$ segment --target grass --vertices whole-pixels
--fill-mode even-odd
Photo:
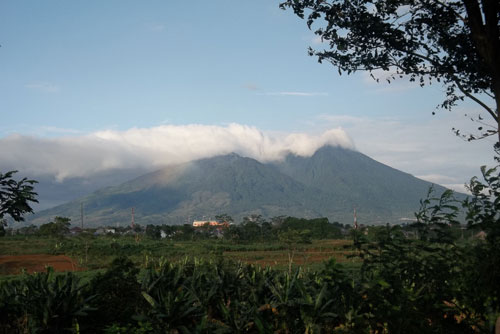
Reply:
[[[58,238],[53,238],[30,236],[3,237],[0,241],[0,254],[7,255],[41,254],[64,255],[71,257],[83,271],[78,271],[77,275],[83,278],[92,277],[95,273],[108,267],[114,258],[121,255],[129,257],[132,261],[140,266],[144,267],[153,260],[161,257],[170,261],[176,261],[187,256],[201,258],[220,256],[230,259],[265,266],[272,266],[280,268],[287,268],[289,263],[289,255],[293,254],[293,263],[308,269],[320,269],[323,262],[333,257],[338,262],[343,263],[347,266],[356,267],[360,261],[349,257],[352,253],[352,242],[348,240],[315,240],[310,244],[297,244],[291,249],[282,243],[275,241],[247,243],[236,243],[220,240],[183,241],[165,240],[155,240],[142,236],[137,240],[132,236],[85,236]],[[0,275],[0,281],[10,279],[10,275]]]

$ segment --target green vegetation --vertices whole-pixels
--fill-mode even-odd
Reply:
[[[98,191],[86,197],[39,213],[31,221],[37,224],[48,223],[55,215],[69,217],[73,222],[81,221],[81,204],[83,204],[86,226],[125,225],[131,221],[131,207],[135,208],[135,222],[143,225],[156,224],[167,224],[172,225],[189,223],[204,216],[213,218],[223,212],[232,216],[235,222],[241,222],[245,216],[256,214],[266,217],[282,216],[313,217],[328,217],[330,221],[351,222],[353,210],[356,206],[360,222],[371,224],[397,223],[401,217],[411,218],[418,207],[418,201],[425,196],[431,184],[377,162],[358,152],[338,147],[325,146],[310,157],[288,155],[284,161],[273,163],[261,163],[253,159],[241,157],[235,154],[204,159],[160,170],[119,185]],[[444,187],[436,186],[436,190],[444,192]]]
[[[150,259],[162,257],[172,261],[178,260],[186,256],[201,258],[209,258],[220,255],[230,259],[262,264],[275,265],[282,267],[288,266],[287,257],[288,244],[281,239],[283,233],[296,230],[278,227],[270,228],[270,223],[264,222],[263,227],[254,222],[250,222],[240,225],[232,225],[225,230],[223,235],[218,234],[216,229],[208,226],[195,229],[191,225],[179,226],[157,225],[149,225],[136,234],[130,233],[131,229],[116,230],[116,234],[96,235],[91,231],[87,231],[76,236],[53,234],[45,234],[42,228],[22,229],[18,230],[34,233],[29,235],[16,235],[4,237],[0,245],[0,254],[18,255],[29,254],[40,254],[67,255],[74,259],[78,266],[92,270],[106,268],[115,256],[128,256],[136,265],[145,266]],[[340,261],[346,261],[346,255],[352,252],[350,240],[331,240],[325,239],[297,245],[297,263],[311,265],[334,256]],[[313,252],[316,260],[309,261],[308,254]],[[160,231],[164,231],[166,238],[162,239]]]
[[[12,236],[4,239],[2,253],[11,252],[10,247],[21,247],[22,238],[39,252],[48,244],[29,242],[34,240],[57,241],[53,252],[109,259],[101,271],[83,279],[76,273],[55,274],[51,269],[46,273],[26,274],[4,281],[0,286],[0,330],[5,333],[42,333],[65,332],[92,333],[436,333],[490,333],[500,312],[499,267],[500,180],[497,169],[483,170],[484,183],[474,178],[469,186],[474,196],[464,201],[456,201],[449,192],[422,200],[416,223],[405,226],[381,226],[348,230],[354,243],[314,239],[342,227],[320,219],[306,221],[301,219],[278,217],[270,224],[258,216],[250,217],[240,226],[235,227],[243,237],[248,230],[255,234],[251,242],[243,238],[218,238],[208,226],[192,231],[190,240],[180,240],[190,235],[180,233],[170,239],[155,239],[155,234],[108,236],[81,235],[77,237]],[[329,245],[354,256],[360,265],[348,267],[332,258],[315,267],[287,266],[272,267],[232,260],[231,253],[246,254],[259,251],[266,259],[266,252],[281,252],[281,256],[290,259],[302,250],[306,252]],[[486,234],[484,239],[462,237],[456,218],[461,205],[465,208],[469,229]],[[187,227],[175,227],[187,232]]]
[[[36,196],[33,185],[38,182],[33,180],[29,180],[26,178],[21,179],[20,181],[16,181],[12,176],[18,171],[10,171],[4,174],[0,173],[0,237],[5,235],[5,227],[7,223],[4,216],[10,216],[15,221],[24,221],[24,214],[34,212],[30,206],[30,202],[34,202],[37,203]]]
[[[500,144],[500,61],[500,7],[497,0],[410,1],[404,0],[379,1],[369,0],[287,0],[280,5],[281,9],[291,8],[300,18],[307,18],[307,24],[310,29],[314,27],[315,33],[324,43],[325,49],[317,51],[310,48],[309,55],[318,57],[319,62],[328,62],[338,68],[339,73],[351,74],[357,71],[369,71],[373,78],[379,81],[376,70],[386,71],[388,83],[406,75],[410,81],[416,81],[422,86],[435,82],[444,86],[445,98],[440,107],[450,110],[459,102],[467,98],[476,103],[489,117],[493,124],[489,124],[479,115],[475,120],[478,124],[478,135],[466,134],[462,137],[472,140],[497,135]],[[462,135],[459,130],[454,129],[457,135]]]
[[[62,217],[56,216],[53,222],[50,222],[46,224],[41,225],[38,231],[39,236],[40,235],[51,236],[62,236],[68,233],[69,233],[70,223],[70,219],[66,217]]]

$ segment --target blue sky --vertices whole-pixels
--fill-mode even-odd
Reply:
[[[435,85],[422,89],[403,81],[390,85],[374,83],[365,73],[339,76],[336,69],[307,55],[307,47],[323,47],[304,23],[290,11],[279,10],[277,1],[254,0],[180,1],[23,1],[5,0],[0,3],[0,139],[4,147],[3,154],[16,150],[52,150],[51,159],[65,151],[55,151],[52,146],[78,142],[84,156],[93,149],[85,147],[86,140],[98,133],[109,132],[125,136],[132,129],[142,129],[142,135],[163,126],[175,132],[192,131],[192,124],[200,125],[197,131],[226,131],[230,124],[237,124],[257,131],[263,137],[278,141],[298,133],[314,138],[332,129],[342,128],[360,151],[384,163],[438,183],[458,186],[477,173],[480,164],[490,163],[492,141],[466,143],[452,135],[451,126],[471,127],[464,115],[479,111],[473,104],[464,104],[453,113],[441,111],[435,116],[430,115],[442,98],[443,88]],[[41,157],[18,155],[9,157],[8,167],[17,164],[22,169]],[[158,142],[149,134],[140,140]],[[30,138],[29,144],[15,141]],[[173,144],[167,140],[162,146]]]

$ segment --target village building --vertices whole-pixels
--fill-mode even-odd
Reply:
[[[197,227],[210,226],[217,227],[228,227],[229,225],[230,224],[226,222],[208,221],[193,221],[192,227]]]

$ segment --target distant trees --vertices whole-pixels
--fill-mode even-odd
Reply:
[[[38,233],[38,227],[35,225],[31,224],[31,225],[23,227],[17,230],[17,233],[23,235],[34,235]]]
[[[272,218],[268,221],[260,215],[252,215],[244,218],[239,224],[232,224],[221,226],[212,226],[207,223],[203,226],[195,227],[189,224],[179,225],[146,225],[145,234],[152,239],[160,239],[162,233],[170,239],[181,240],[198,240],[214,238],[224,239],[224,240],[241,243],[270,241],[277,241],[281,240],[281,234],[290,232],[290,235],[300,235],[304,240],[334,238],[342,238],[347,234],[342,231],[351,227],[344,226],[336,222],[330,223],[327,218],[319,218],[309,219],[281,216]],[[218,215],[216,218],[218,222],[227,222],[233,220],[229,215]]]
[[[224,214],[217,215],[215,216],[215,220],[220,223],[232,223],[234,221],[232,217],[229,215],[224,213]]]
[[[150,224],[146,226],[145,232],[147,236],[153,239],[160,239],[161,237],[161,233],[162,227],[158,225],[154,225]]]
[[[46,224],[41,225],[38,232],[40,235],[47,236],[62,236],[69,233],[70,222],[71,220],[70,218],[64,217],[56,216],[53,222],[50,222]]]
[[[336,238],[341,238],[341,230],[343,226],[337,223],[330,223],[327,218],[303,219],[305,218],[286,217],[280,226],[280,229],[285,230],[291,229],[294,230],[309,230],[311,238],[317,239]]]

